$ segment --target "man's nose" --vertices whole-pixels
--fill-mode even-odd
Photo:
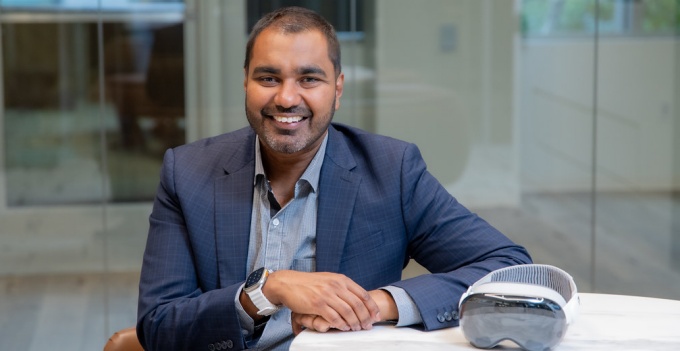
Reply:
[[[301,102],[301,97],[299,93],[300,88],[296,82],[284,80],[279,87],[275,97],[275,104],[282,107],[287,108],[293,107],[299,105]]]

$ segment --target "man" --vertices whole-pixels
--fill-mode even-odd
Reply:
[[[150,228],[140,284],[138,335],[146,350],[286,349],[303,327],[325,332],[332,328],[346,331],[368,329],[378,321],[394,320],[398,326],[421,324],[426,331],[457,325],[457,301],[466,288],[490,271],[505,266],[532,262],[527,252],[462,206],[429,174],[416,146],[330,122],[340,103],[344,79],[340,66],[340,49],[333,29],[322,17],[311,11],[295,7],[281,9],[264,17],[254,26],[246,50],[244,89],[246,93],[246,115],[251,127],[166,151],[158,192],[150,220]],[[434,273],[400,281],[401,270],[411,257]]]

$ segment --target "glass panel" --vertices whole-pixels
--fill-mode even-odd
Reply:
[[[163,152],[168,148],[183,144],[185,140],[184,47],[184,27],[182,22],[153,22],[137,18],[133,21],[113,22],[105,23],[103,27],[104,78],[107,102],[106,109],[112,119],[106,131],[110,195],[112,201],[150,201],[154,197]]]
[[[96,27],[84,20],[59,21],[51,11],[23,12],[1,3],[3,101],[1,122],[3,130],[3,184],[0,235],[0,276],[1,324],[0,349],[27,349],[52,348],[56,342],[68,349],[98,349],[104,334],[104,272],[106,263],[102,254],[106,233],[102,208],[77,205],[84,203],[101,204],[106,195],[106,175],[102,163],[100,136],[102,121],[98,104],[98,68]],[[93,27],[96,40],[90,40]],[[72,337],[64,339],[54,338],[60,335]]]
[[[5,162],[7,181],[7,205],[11,207],[17,206],[93,202],[101,201],[106,191],[102,185],[105,177],[100,163],[101,153],[99,141],[100,125],[97,90],[98,77],[97,72],[96,42],[88,41],[93,25],[81,22],[5,22],[2,28],[5,39],[3,43]]]
[[[589,290],[610,293],[640,295],[678,299],[680,293],[678,203],[678,116],[676,104],[678,93],[678,45],[674,34],[680,12],[675,1],[656,0],[644,1],[544,1],[522,1],[523,31],[525,36],[522,51],[525,68],[520,75],[531,85],[522,89],[522,105],[527,123],[522,129],[524,181],[535,178],[525,189],[555,180],[554,186],[532,195],[525,191],[524,202],[561,232],[553,247],[564,246],[563,251],[549,250],[551,257],[565,256],[575,264],[592,256]],[[587,276],[580,265],[575,276]],[[597,36],[597,41],[582,38],[585,34]],[[553,121],[541,128],[540,120]],[[563,165],[567,162],[575,166],[571,170]],[[571,34],[576,36],[568,39],[563,34]],[[542,153],[551,157],[536,157]],[[596,100],[597,110],[592,112]]]
[[[137,287],[151,204],[158,180],[158,172],[164,148],[184,143],[184,101],[183,2],[71,0],[67,1],[0,1],[0,20],[2,56],[2,105],[0,115],[0,257],[0,350],[54,348],[81,350],[99,350],[113,331],[135,325]]]
[[[3,42],[5,99],[4,130],[6,138],[7,204],[13,206],[77,203],[98,203],[104,199],[112,201],[149,201],[153,199],[161,155],[166,148],[184,143],[184,63],[182,6],[147,5],[122,9],[120,1],[102,1],[103,17],[107,20],[103,26],[104,88],[107,104],[99,107],[99,59],[97,29],[97,1],[70,1],[63,7],[56,7],[53,2],[29,2],[23,6],[34,5],[28,10],[7,5],[3,31],[7,37]],[[101,132],[106,136],[105,142],[108,153],[106,168],[101,162]],[[35,42],[46,43],[36,47]]]
[[[643,36],[631,34],[623,38],[601,37],[598,43],[597,80],[597,136],[596,147],[597,157],[596,246],[595,277],[596,289],[603,292],[680,299],[680,274],[677,249],[680,232],[677,224],[678,184],[677,155],[679,151],[678,116],[678,43],[676,37],[668,36],[668,31],[659,31]],[[677,1],[639,1],[639,17],[644,23],[655,22],[650,15],[662,8],[670,14],[680,14]],[[667,28],[676,28],[677,17],[664,15],[658,19]]]
[[[529,239],[523,241],[537,262],[555,265],[568,271],[574,278],[580,291],[592,291],[593,235],[593,188],[594,78],[597,73],[595,62],[595,33],[593,29],[580,28],[579,36],[567,39],[560,37],[535,38],[530,36],[522,39],[519,49],[519,117],[520,173],[522,193],[521,214],[527,221],[514,223],[521,226],[514,228]],[[522,13],[533,10],[532,2],[524,1]],[[595,1],[586,2],[580,1],[582,8],[589,8]]]

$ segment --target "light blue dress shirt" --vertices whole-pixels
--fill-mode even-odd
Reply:
[[[315,272],[317,203],[319,178],[324,158],[328,135],[326,134],[321,146],[300,179],[296,182],[293,199],[279,210],[273,198],[273,194],[262,165],[259,138],[256,138],[256,157],[253,202],[247,269],[246,275],[260,267],[265,267],[271,270],[293,270],[307,272]],[[259,339],[248,342],[249,346],[261,350],[287,350],[293,338],[289,309],[283,308],[270,317]],[[414,302],[403,289],[392,286],[382,288],[391,294],[397,306],[399,314],[398,326],[403,326],[417,324],[422,322],[419,312]],[[237,293],[235,300],[243,332],[247,340],[254,332],[254,320],[243,310]]]

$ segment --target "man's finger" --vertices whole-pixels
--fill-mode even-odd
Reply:
[[[331,324],[322,317],[321,316],[313,315],[300,314],[292,313],[291,318],[291,322],[294,334],[297,335],[305,329],[314,330],[320,332],[327,332],[331,328]]]
[[[297,335],[310,326],[311,326],[311,319],[308,324],[309,325],[305,325],[305,321],[307,318],[308,320],[310,315],[304,315],[298,314],[293,312],[291,315],[291,323],[294,335]]]
[[[331,327],[330,323],[324,319],[320,316],[315,316],[312,320],[312,325],[314,330],[321,332],[327,332]]]

